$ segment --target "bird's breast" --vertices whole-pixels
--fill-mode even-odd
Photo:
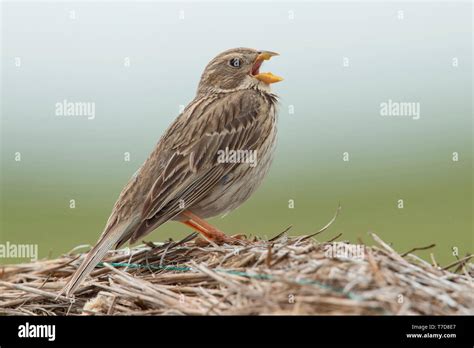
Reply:
[[[193,207],[193,212],[202,217],[206,218],[226,213],[235,209],[248,199],[258,188],[268,173],[273,159],[274,151],[276,146],[277,130],[277,118],[276,109],[273,104],[269,104],[265,114],[259,115],[259,126],[264,129],[256,145],[251,149],[238,149],[234,151],[230,150],[225,154],[228,160],[237,162],[236,166],[222,177],[219,184],[201,201]]]

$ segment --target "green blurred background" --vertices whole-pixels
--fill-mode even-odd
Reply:
[[[273,87],[280,97],[279,142],[272,171],[261,188],[246,204],[223,218],[216,218],[211,221],[228,234],[243,233],[271,237],[293,224],[292,234],[313,233],[330,220],[340,202],[342,210],[334,225],[318,239],[327,240],[342,232],[342,240],[372,242],[367,232],[375,232],[401,252],[436,242],[436,249],[417,253],[426,259],[432,251],[442,265],[454,261],[452,247],[458,247],[460,256],[473,251],[472,82],[472,4],[465,2],[448,3],[296,2],[217,3],[200,1],[180,3],[156,2],[70,2],[2,3],[2,28],[1,221],[0,242],[39,244],[39,257],[55,257],[81,244],[93,244],[100,234],[118,194],[133,173],[139,168],[169,123],[177,116],[179,107],[192,100],[201,73],[207,62],[224,49],[243,46],[276,51],[282,55],[265,64],[267,69],[286,79]],[[420,102],[421,119],[380,117],[380,102],[393,101]],[[55,116],[55,104],[64,100],[96,103],[96,118]],[[144,239],[158,241],[183,237],[192,231],[182,225],[171,221]],[[28,261],[23,259],[0,259],[0,263]],[[459,162],[452,161],[453,152],[459,152]],[[397,208],[398,199],[404,199],[404,209]],[[131,153],[131,161],[124,161],[124,152]],[[77,201],[74,210],[69,208],[70,199]],[[349,152],[349,162],[343,161],[343,152]],[[15,57],[21,58],[21,67],[15,66]],[[21,161],[15,161],[15,152],[21,152]],[[343,66],[344,57],[349,58],[349,66]],[[289,209],[289,200],[294,200],[294,209]],[[131,66],[123,66],[127,56]],[[460,63],[454,68],[453,57]]]

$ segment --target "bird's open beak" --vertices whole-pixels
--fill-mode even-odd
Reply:
[[[256,78],[261,81],[268,84],[279,82],[283,80],[283,78],[272,74],[271,72],[261,73],[259,71],[261,65],[262,65],[263,61],[271,59],[271,57],[279,55],[278,53],[267,51],[262,51],[257,57],[255,62],[253,66],[251,74]]]

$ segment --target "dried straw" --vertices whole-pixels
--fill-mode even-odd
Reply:
[[[268,241],[256,240],[247,246],[225,245],[213,245],[201,246],[193,240],[195,233],[179,242],[149,243],[130,249],[110,251],[104,261],[80,287],[73,300],[57,295],[85,256],[69,254],[56,259],[38,261],[33,263],[2,266],[0,270],[0,313],[7,315],[213,315],[302,314],[376,315],[381,314],[465,315],[474,313],[473,265],[469,263],[470,255],[444,268],[421,259],[411,252],[427,248],[415,248],[408,253],[401,255],[375,235],[371,235],[377,245],[371,247],[363,245],[363,257],[353,257],[328,252],[356,246],[343,242],[318,242],[311,236],[287,237],[286,231]],[[456,266],[459,274],[448,271]]]

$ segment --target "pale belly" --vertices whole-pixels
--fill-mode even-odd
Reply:
[[[216,186],[204,199],[189,209],[195,214],[203,218],[207,218],[227,213],[237,208],[249,198],[257,189],[263,181],[269,171],[273,158],[276,142],[276,122],[268,137],[257,152],[255,164],[254,166],[248,163],[239,163],[232,173],[221,179],[221,183]]]

